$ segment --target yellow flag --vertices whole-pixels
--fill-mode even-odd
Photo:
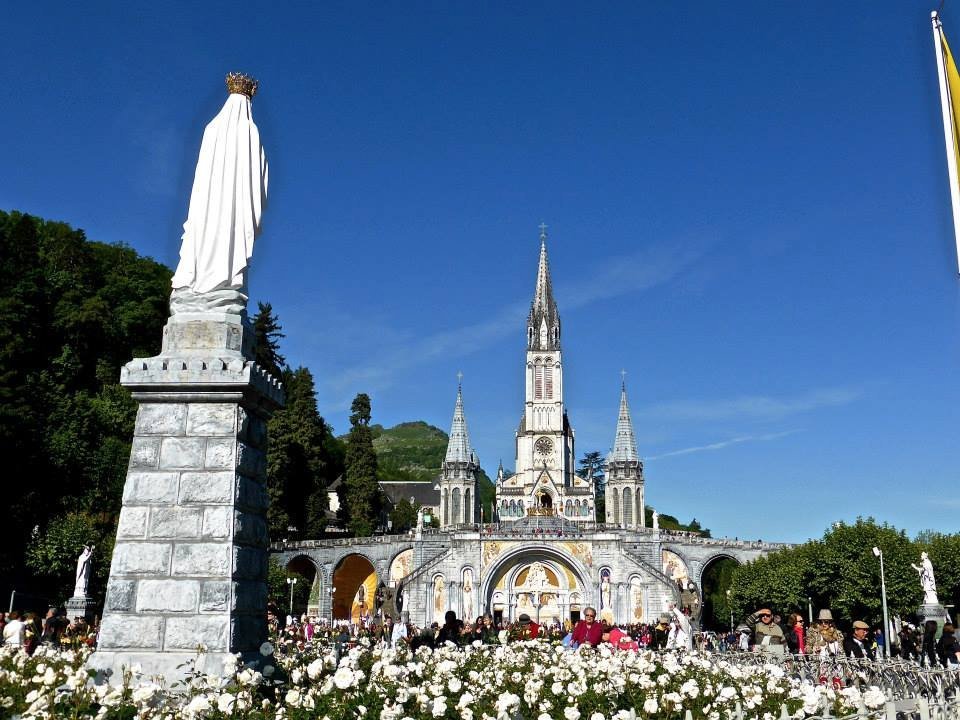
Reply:
[[[940,33],[942,42],[950,108],[954,159],[960,167],[960,128],[957,123],[960,116],[960,74],[941,26]]]
[[[938,12],[932,12],[932,19],[934,40],[937,53],[937,62],[940,85],[944,131],[953,215],[958,264],[960,264],[960,170],[960,94],[960,73],[943,31]]]

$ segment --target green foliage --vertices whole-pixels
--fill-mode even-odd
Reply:
[[[916,573],[910,565],[918,562],[920,553],[926,546],[912,541],[902,532],[886,524],[879,525],[871,518],[859,518],[854,524],[836,523],[821,539],[783,550],[734,570],[732,580],[732,604],[739,619],[761,606],[770,606],[783,614],[795,611],[806,614],[808,598],[815,609],[830,608],[835,617],[876,623],[882,621],[880,563],[871,550],[876,546],[883,552],[889,614],[909,616],[918,608],[922,595]],[[937,569],[939,582],[948,595],[956,595],[958,580],[946,555]],[[938,552],[956,552],[960,538],[945,535]]]
[[[286,363],[285,358],[280,354],[279,347],[280,339],[285,337],[278,318],[273,312],[271,303],[258,302],[258,311],[253,319],[255,343],[255,359],[257,363],[275,377],[279,379],[284,378],[282,369]]]
[[[694,532],[704,537],[711,537],[710,529],[704,529],[694,517],[689,524],[683,524],[674,516],[660,512],[658,521],[660,529],[676,531]],[[646,505],[645,510],[646,526],[651,528],[654,522],[652,516],[655,509],[653,506]]]
[[[598,451],[592,451],[584,454],[579,462],[577,474],[587,480],[592,479],[596,482],[602,485],[605,477],[606,464],[603,455]]]
[[[420,506],[418,502],[415,507],[410,501],[405,498],[396,503],[389,516],[392,526],[393,533],[401,533],[405,532],[416,525],[417,515]]]
[[[56,594],[49,599],[59,604],[71,596],[75,581],[76,560],[85,546],[91,544],[95,546],[92,560],[89,592],[96,596],[103,592],[107,580],[114,541],[115,528],[111,515],[82,512],[70,512],[56,517],[50,521],[43,535],[37,535],[26,547],[26,565],[40,575],[48,578]]]
[[[275,538],[300,537],[318,537],[326,526],[327,488],[343,471],[343,448],[334,436],[330,427],[319,414],[316,404],[314,379],[308,369],[301,367],[294,370],[287,369],[282,373],[286,397],[286,406],[275,413],[268,426],[267,485],[271,502],[268,517],[271,536]]]
[[[373,445],[373,437],[369,424],[371,417],[370,397],[362,392],[356,396],[351,406],[351,429],[347,439],[345,461],[345,483],[346,487],[344,503],[349,528],[357,536],[366,536],[371,535],[376,525],[380,506],[379,487],[377,483],[377,458]]]
[[[72,533],[89,532],[84,542],[98,544],[92,588],[97,590],[97,573],[106,573],[105,537],[112,541],[133,428],[135,404],[118,382],[120,367],[134,357],[157,354],[166,317],[171,275],[169,269],[122,246],[88,242],[82,231],[15,212],[0,212],[0,451],[5,459],[5,476],[16,480],[16,490],[7,496],[8,518],[0,529],[0,595],[12,587],[38,595],[55,595],[73,587],[73,566],[79,550],[74,541],[62,565],[37,555],[28,569],[22,549],[32,545],[68,552],[64,538]],[[87,526],[80,517],[93,518]]]

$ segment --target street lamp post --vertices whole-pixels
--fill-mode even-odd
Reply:
[[[287,577],[286,581],[290,588],[289,607],[289,615],[292,619],[293,609],[293,596],[294,588],[299,578],[295,578]]]
[[[731,589],[726,589],[726,595],[728,607],[730,618],[730,631],[732,632],[734,628],[733,621],[733,610],[731,602]]]
[[[812,598],[808,596],[807,600],[808,602],[808,627],[812,627],[813,622],[812,603]]]
[[[334,596],[336,592],[336,587],[331,586],[329,589],[330,603],[330,627],[332,628],[334,625],[334,605],[333,607],[334,600]]]
[[[883,558],[883,553],[876,545],[873,549],[873,554],[880,559],[882,597],[883,620],[884,622],[884,651],[886,659],[890,657],[890,630],[888,616],[886,588],[885,587],[885,576]]]

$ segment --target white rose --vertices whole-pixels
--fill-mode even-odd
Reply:
[[[333,682],[336,687],[341,690],[346,689],[352,686],[354,682],[354,672],[348,667],[339,667],[333,677]]]
[[[262,656],[267,657],[273,654],[274,650],[273,644],[267,641],[260,646],[259,651]]]
[[[573,706],[569,706],[564,709],[564,717],[568,720],[578,720],[581,714],[577,707]]]
[[[658,704],[655,698],[649,697],[644,701],[643,706],[643,711],[649,714],[654,714],[658,712]]]
[[[227,694],[223,694],[218,697],[217,704],[218,710],[223,713],[227,714],[231,713],[236,703],[236,699],[233,695]]]
[[[441,696],[434,698],[431,713],[434,717],[441,717],[446,714],[446,697]]]

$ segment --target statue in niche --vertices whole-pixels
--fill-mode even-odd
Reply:
[[[438,575],[435,579],[434,584],[434,619],[438,622],[444,623],[444,615],[446,610],[447,598],[446,584],[442,575]]]
[[[600,594],[600,601],[601,609],[609,609],[612,607],[610,575],[609,570],[604,570],[601,575]]]
[[[463,596],[463,617],[466,622],[472,621],[474,617],[474,597],[473,599],[474,590],[472,582],[472,571],[468,569],[464,573],[464,578],[462,590]]]

